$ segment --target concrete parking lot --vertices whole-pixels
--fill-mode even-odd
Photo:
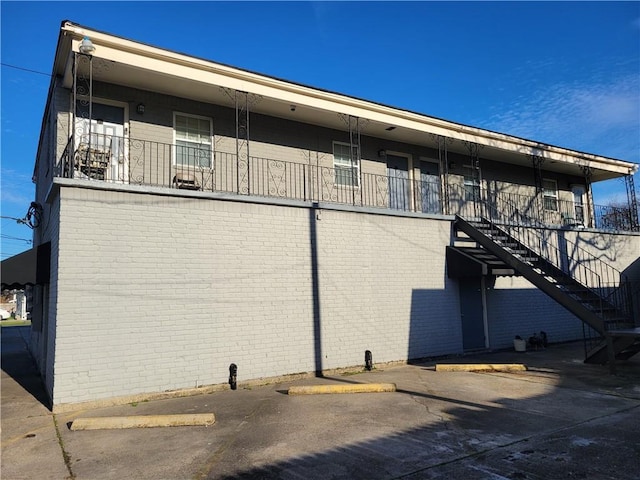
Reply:
[[[640,361],[636,358],[620,366],[618,375],[610,376],[606,367],[582,364],[582,344],[551,345],[548,349],[526,353],[498,352],[438,360],[450,363],[525,363],[529,371],[508,373],[435,372],[435,362],[389,367],[378,366],[374,371],[253,387],[247,387],[184,398],[167,399],[53,415],[46,407],[38,377],[26,349],[24,327],[2,328],[2,479],[229,479],[233,478],[334,479],[639,479],[640,471]],[[194,413],[215,412],[216,424],[208,427],[174,427],[116,430],[70,431],[69,424],[78,417]],[[332,395],[290,396],[285,393],[291,385],[363,383],[396,383],[397,392]]]

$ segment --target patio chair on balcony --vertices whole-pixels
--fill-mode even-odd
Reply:
[[[579,228],[585,228],[584,221],[569,214],[563,213],[561,214],[562,220],[562,224],[564,227]]]
[[[201,187],[195,175],[191,173],[180,172],[175,174],[172,181],[173,187],[178,189],[195,190],[201,190]]]
[[[94,145],[86,143],[80,143],[74,155],[75,164],[81,173],[92,179],[105,180],[107,171],[111,161],[112,152],[111,147],[111,143],[109,140],[109,145]]]

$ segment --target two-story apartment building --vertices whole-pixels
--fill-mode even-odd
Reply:
[[[238,381],[259,379],[362,365],[366,349],[381,363],[512,346],[514,335],[528,336],[544,330],[552,342],[580,339],[586,332],[598,338],[586,358],[602,363],[628,356],[636,346],[633,300],[640,248],[637,202],[630,193],[629,209],[593,206],[592,183],[622,176],[632,185],[636,164],[472,127],[223,65],[64,22],[61,27],[34,173],[39,221],[33,243],[50,252],[46,279],[35,286],[31,344],[54,408],[72,404],[226,384],[232,362],[238,366]]]

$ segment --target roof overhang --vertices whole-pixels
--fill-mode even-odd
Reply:
[[[50,269],[51,243],[47,242],[31,249],[14,256],[6,259],[1,262],[1,286],[2,290],[9,289],[20,289],[30,285],[49,283]]]
[[[585,167],[590,169],[593,182],[635,173],[639,165],[630,162],[572,150],[461,124],[271,77],[133,41],[87,28],[70,22],[63,22],[54,65],[54,74],[62,78],[65,86],[70,88],[72,84],[73,52],[77,52],[82,38],[88,36],[96,48],[93,56],[95,80],[211,103],[235,106],[230,92],[239,91],[248,93],[252,98],[251,111],[324,127],[345,130],[345,116],[359,117],[362,135],[392,141],[434,147],[438,146],[438,135],[447,138],[447,148],[454,153],[469,154],[468,145],[474,143],[481,147],[480,156],[512,164],[531,166],[533,156],[545,158],[544,169],[561,173],[583,176]]]

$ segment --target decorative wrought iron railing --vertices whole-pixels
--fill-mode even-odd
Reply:
[[[530,223],[545,226],[593,227],[602,229],[631,231],[637,228],[629,214],[631,208],[595,206],[592,213],[586,205],[577,205],[568,201],[523,195],[491,188],[458,185],[451,178],[445,189],[439,179],[417,180],[390,175],[359,172],[358,178],[345,180],[344,171],[311,163],[299,163],[260,157],[239,158],[236,154],[212,150],[211,145],[179,145],[92,133],[88,135],[71,137],[57,165],[56,176],[96,180],[107,182],[238,194],[332,203],[394,210],[436,214],[444,213],[468,216],[483,205],[490,205],[507,215],[520,220],[528,218]]]

